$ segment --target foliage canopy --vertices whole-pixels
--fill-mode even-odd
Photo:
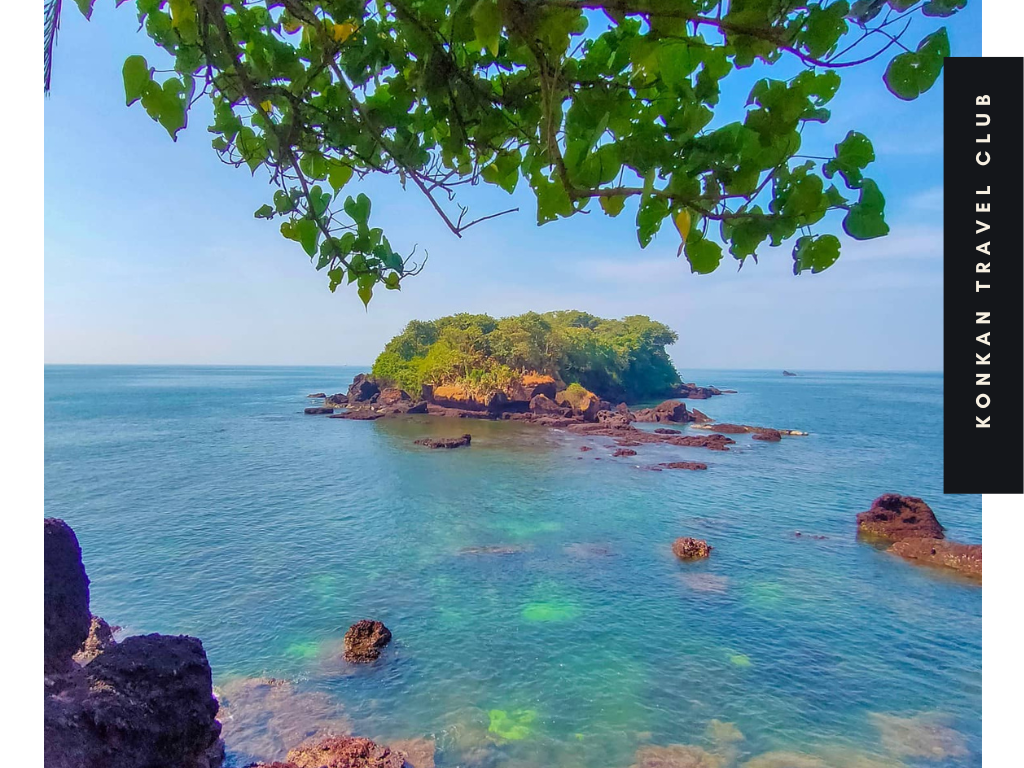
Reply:
[[[385,346],[373,365],[372,374],[417,394],[423,383],[439,385],[457,384],[473,392],[508,391],[526,374],[539,373],[569,383],[576,383],[604,397],[636,401],[668,395],[681,381],[664,347],[677,341],[677,335],[668,327],[640,314],[613,321],[574,310],[539,314],[534,312],[499,319],[483,314],[459,314],[430,321],[412,321]]]
[[[800,155],[803,130],[831,119],[828,105],[841,86],[841,70],[893,53],[883,82],[897,98],[912,100],[935,84],[950,48],[945,27],[926,35],[915,47],[902,42],[915,18],[952,16],[967,0],[536,0],[136,0],[139,19],[150,39],[174,57],[174,72],[158,72],[140,55],[124,62],[124,93],[176,138],[197,100],[208,95],[213,104],[213,147],[227,163],[269,173],[278,190],[254,215],[279,221],[282,235],[300,244],[334,291],[342,282],[354,283],[364,304],[378,285],[395,290],[424,263],[398,253],[380,228],[370,226],[371,201],[365,194],[347,195],[344,188],[355,177],[392,174],[421,193],[455,234],[507,210],[472,219],[456,195],[481,182],[511,192],[526,183],[536,198],[538,224],[589,211],[595,201],[607,216],[619,216],[634,197],[637,238],[645,248],[668,219],[676,228],[692,272],[708,273],[720,266],[724,247],[741,265],[764,245],[793,241],[794,272],[821,272],[840,257],[840,240],[833,234],[813,230],[829,212],[838,212],[849,237],[866,240],[887,234],[884,193],[863,173],[876,157],[868,137],[851,130],[829,158]],[[756,63],[769,74],[778,63],[785,76],[757,79],[743,105],[726,101],[726,113],[743,114],[736,122],[714,121],[727,77]],[[93,0],[77,0],[80,8],[91,11]]]

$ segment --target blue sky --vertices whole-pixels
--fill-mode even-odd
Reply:
[[[728,257],[712,276],[695,276],[675,255],[679,238],[669,226],[643,251],[637,243],[630,208],[614,221],[596,212],[537,227],[532,194],[520,188],[511,200],[496,189],[476,190],[467,202],[476,216],[519,205],[522,212],[476,226],[456,240],[422,197],[385,179],[363,184],[374,201],[373,219],[400,251],[428,249],[428,268],[397,292],[379,291],[366,311],[352,289],[329,294],[325,276],[315,272],[301,248],[279,236],[276,224],[254,219],[252,213],[273,194],[265,179],[224,165],[211,148],[206,108],[195,112],[176,143],[138,107],[125,108],[120,71],[125,57],[138,52],[156,61],[152,44],[138,29],[133,7],[101,3],[88,23],[67,3],[55,59],[52,91],[45,107],[45,356],[48,363],[366,364],[408,320],[466,311],[506,315],[531,310],[579,308],[602,316],[649,315],[677,329],[681,341],[670,350],[679,368],[768,368],[874,370],[941,370],[942,361],[942,191],[941,82],[918,101],[905,104],[889,94],[881,81],[884,61],[846,72],[828,125],[805,130],[804,152],[822,155],[852,127],[873,138],[878,160],[869,170],[887,196],[891,235],[865,244],[844,240],[844,255],[823,274],[792,276],[791,246],[768,250],[738,273]],[[981,55],[981,2],[947,21],[954,55]],[[736,120],[755,73],[743,73],[724,95],[718,121]],[[911,28],[914,42],[928,31],[928,21]]]

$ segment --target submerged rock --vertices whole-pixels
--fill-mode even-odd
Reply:
[[[389,742],[389,746],[395,751],[403,754],[405,761],[405,768],[435,768],[435,761],[436,745],[433,738],[420,738],[393,740]]]
[[[375,420],[384,416],[384,413],[367,408],[352,410],[339,414],[335,413],[329,416],[329,418],[352,420]]]
[[[887,493],[875,499],[870,510],[857,515],[858,534],[865,537],[895,541],[910,538],[944,539],[944,530],[929,507],[921,498],[905,496],[893,493]]]
[[[310,415],[334,414],[334,407],[323,407],[315,406],[313,407],[308,407],[304,408],[304,413]]]
[[[951,569],[968,576],[982,578],[982,544],[962,544],[942,539],[910,538],[895,542],[888,551],[906,559]]]
[[[491,546],[482,546],[466,547],[459,550],[459,554],[472,555],[484,554],[497,555],[502,555],[519,554],[527,551],[527,548],[519,545],[493,545]]]
[[[723,768],[726,764],[726,757],[709,752],[700,746],[674,744],[666,746],[644,746],[637,750],[632,768]]]
[[[323,399],[327,397],[326,393],[322,392],[317,393],[307,394],[306,398],[317,399]]]
[[[471,435],[468,433],[458,437],[444,438],[423,438],[414,441],[414,444],[421,445],[434,449],[441,448],[450,449],[467,446],[471,445]]]
[[[657,428],[652,431],[657,434],[664,434],[668,435],[681,434],[681,431],[679,430],[668,428]]]
[[[377,744],[369,739],[358,737],[328,737],[309,741],[288,752],[285,765],[291,768],[403,768],[406,762],[404,754],[389,747]]]
[[[883,747],[888,753],[898,758],[919,758],[938,761],[964,757],[968,754],[965,737],[960,733],[949,727],[950,718],[944,715],[932,712],[909,717],[903,717],[882,713],[869,713],[870,720],[879,731]]]
[[[785,751],[770,751],[757,756],[743,763],[741,768],[830,768],[822,758],[814,755]]]
[[[613,452],[613,457],[626,457],[633,456],[637,455],[637,451],[630,448],[618,448]]]
[[[89,609],[89,581],[83,566],[81,548],[74,532],[62,519],[46,518],[44,525],[44,672],[61,672],[71,667],[72,657],[82,646],[88,637],[92,618]]]
[[[322,691],[301,691],[290,681],[271,678],[240,678],[228,682],[217,691],[220,704],[219,720],[223,723],[223,739],[230,750],[245,759],[280,760],[286,756],[288,749],[313,737],[342,736],[351,733],[351,724],[344,714],[343,707]]]
[[[673,553],[679,558],[684,560],[701,559],[708,557],[712,548],[706,541],[689,537],[680,537],[673,542],[672,547]]]
[[[392,640],[392,634],[384,624],[378,621],[364,619],[351,626],[344,636],[344,658],[350,662],[361,663],[371,662],[380,657],[382,649]]]

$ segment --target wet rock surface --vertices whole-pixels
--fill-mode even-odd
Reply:
[[[420,445],[434,449],[452,449],[471,445],[471,435],[468,433],[458,437],[440,438],[423,438],[414,441],[414,444]]]
[[[356,663],[365,663],[374,661],[379,658],[384,647],[391,641],[392,635],[389,629],[380,621],[368,620],[363,619],[351,626],[344,636],[344,643],[343,656],[348,661]]]
[[[702,559],[709,556],[712,548],[706,541],[690,537],[680,537],[673,542],[672,547],[673,554],[677,557],[684,560]]]
[[[781,441],[782,435],[779,430],[771,429],[765,429],[756,432],[752,435],[752,439],[767,442],[777,442]]]
[[[380,745],[368,739],[359,737],[328,737],[310,741],[295,748],[288,753],[284,765],[293,768],[402,768],[406,765],[405,754],[386,746]]]
[[[893,493],[886,493],[874,500],[870,509],[857,515],[858,534],[870,538],[898,541],[909,538],[944,539],[944,530],[931,509],[922,499]]]
[[[889,548],[890,552],[906,559],[930,565],[952,569],[964,575],[980,579],[982,575],[982,544],[962,544],[942,539],[910,538],[896,542]]]
[[[324,407],[314,406],[304,408],[304,414],[311,415],[334,414],[334,407]]]
[[[111,626],[99,616],[92,616],[89,633],[83,645],[73,658],[78,665],[84,666],[96,658],[99,654],[115,645],[114,633],[120,628]]]
[[[676,470],[706,470],[708,465],[702,462],[686,461],[679,461],[677,462],[665,462],[656,466],[660,468]]]

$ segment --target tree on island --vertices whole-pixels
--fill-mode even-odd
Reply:
[[[213,101],[213,147],[225,162],[269,175],[278,189],[255,217],[280,220],[281,234],[299,243],[334,291],[343,282],[354,283],[364,304],[378,285],[399,290],[403,279],[420,271],[424,260],[397,252],[381,229],[370,226],[371,200],[344,194],[351,178],[390,174],[422,194],[455,235],[511,209],[473,217],[456,196],[481,182],[512,192],[524,182],[536,196],[538,225],[591,210],[594,200],[612,218],[635,200],[636,233],[643,248],[670,219],[692,272],[708,273],[720,266],[723,244],[740,266],[764,246],[794,241],[794,273],[826,270],[841,254],[837,236],[813,228],[835,211],[849,237],[864,240],[887,234],[882,191],[863,173],[875,157],[870,139],[852,129],[827,158],[799,154],[805,127],[831,119],[827,105],[840,89],[841,71],[893,53],[883,80],[894,96],[909,101],[933,86],[950,51],[945,27],[916,41],[905,40],[915,18],[951,16],[967,4],[961,0],[607,0],[135,0],[140,23],[151,39],[173,59],[157,70],[142,55],[129,56],[122,69],[127,104],[140,104],[174,138],[186,125],[191,107],[205,95]],[[724,82],[736,71],[758,64],[766,72],[785,61],[797,64],[796,76],[758,79],[748,94],[742,119],[724,125],[714,122]],[[47,81],[60,2],[47,5],[46,51]],[[96,0],[75,0],[88,17]]]
[[[682,383],[665,349],[677,341],[677,335],[668,327],[641,314],[614,321],[579,311],[559,311],[540,314],[532,312],[500,319],[480,314],[459,314],[430,321],[413,321],[387,344],[371,369],[377,379],[394,384],[418,396],[422,384],[456,385],[471,393],[510,392],[527,374],[549,375],[559,383],[577,384],[604,397],[636,401],[666,396]]]

